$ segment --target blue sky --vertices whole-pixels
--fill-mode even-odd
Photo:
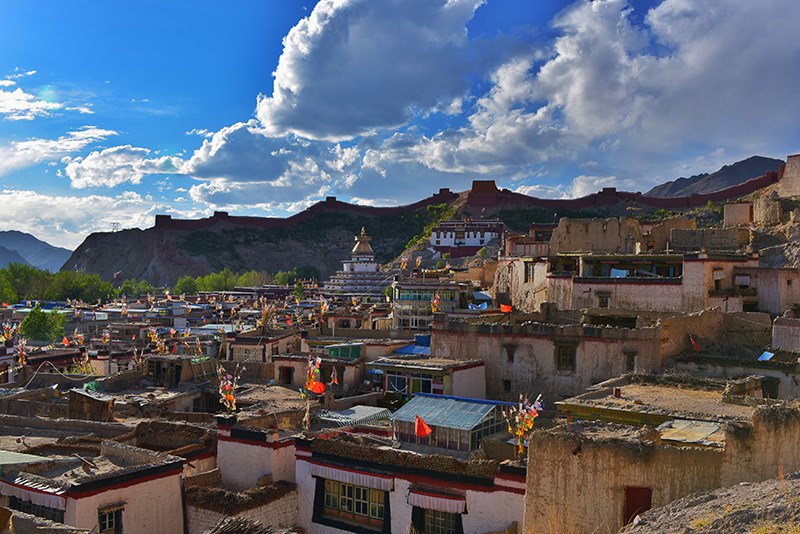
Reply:
[[[660,182],[715,169],[754,154],[783,158],[797,151],[800,128],[800,36],[792,26],[800,17],[800,3],[793,0],[767,0],[760,2],[686,0],[542,2],[527,0],[389,0],[192,2],[124,2],[6,0],[0,4],[0,199],[4,208],[0,228],[27,231],[55,245],[76,248],[90,232],[152,226],[155,213],[195,219],[220,209],[235,214],[286,216],[330,195],[362,204],[395,205],[416,201],[444,187],[465,191],[474,179],[494,179],[502,187],[539,197],[578,197],[605,187],[646,191]]]

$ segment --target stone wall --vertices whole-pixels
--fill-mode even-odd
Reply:
[[[536,465],[537,469],[528,471],[524,525],[527,532],[536,533],[564,532],[615,532],[623,526],[626,488],[636,487],[652,489],[652,507],[658,507],[690,494],[745,482],[758,482],[800,469],[800,451],[796,446],[800,436],[800,414],[797,409],[778,405],[756,409],[751,425],[740,423],[725,428],[724,448],[676,446],[659,444],[659,440],[647,439],[633,427],[609,424],[598,427],[596,423],[581,423],[559,427],[553,431],[535,431],[529,445],[529,465]],[[586,437],[586,429],[595,426],[593,438]]]
[[[14,428],[18,429],[22,435],[25,428],[32,428],[43,432],[52,431],[54,435],[65,434],[71,435],[84,434],[92,434],[104,438],[112,438],[129,432],[131,428],[121,423],[100,422],[66,419],[48,419],[16,416],[2,414],[0,418],[0,424],[7,430]]]
[[[187,504],[186,510],[187,514],[188,534],[201,534],[211,529],[221,520],[227,516],[247,518],[260,522],[262,526],[269,528],[286,528],[298,524],[298,498],[296,489],[272,501],[249,509],[228,514],[195,504]]]
[[[642,241],[642,232],[638,220],[624,217],[603,219],[598,218],[590,219],[578,219],[562,218],[554,231],[550,241],[549,254],[553,255],[558,253],[586,251],[602,253],[613,253],[626,254],[635,252],[635,243]]]
[[[642,237],[643,246],[641,248],[642,252],[652,251],[657,252],[666,251],[669,246],[671,249],[671,233],[673,229],[678,229],[691,230],[696,229],[696,220],[682,217],[672,217],[652,226]]]
[[[736,251],[749,244],[750,231],[746,228],[735,228],[688,230],[676,228],[671,231],[671,247],[676,251],[688,252],[705,250],[709,252],[714,251]]]
[[[776,188],[777,192],[783,197],[791,197],[800,196],[800,154],[797,154],[788,156],[782,176]]]
[[[755,198],[753,204],[753,214],[754,224],[761,226],[767,226],[779,224],[783,221],[783,211],[782,204],[779,197],[773,195]]]
[[[625,487],[653,487],[652,507],[661,506],[695,491],[717,488],[721,486],[723,457],[719,451],[662,446],[642,446],[637,443],[620,441],[594,442],[566,435],[554,435],[544,432],[535,432],[530,440],[529,453],[529,465],[536,465],[537,469],[528,471],[524,524],[527,533],[535,534],[597,532],[605,533],[615,532],[624,525]]]
[[[726,203],[723,208],[723,227],[748,226],[754,221],[754,212],[753,203],[749,202],[737,202],[733,203]]]
[[[542,394],[548,403],[580,393],[590,385],[626,373],[629,355],[635,356],[635,370],[648,370],[660,367],[661,358],[654,340],[658,339],[658,328],[642,328],[637,330],[609,327],[577,326],[561,327],[547,324],[535,323],[520,326],[483,324],[470,324],[452,321],[434,323],[431,352],[433,356],[458,359],[482,359],[486,366],[486,394],[488,398],[514,400],[521,392],[530,395]],[[556,354],[559,347],[573,347],[575,352],[575,370],[558,370]]]
[[[546,287],[546,277],[547,263],[533,258],[504,258],[499,261],[495,274],[493,289],[495,298],[499,303],[512,304],[516,310],[526,313],[534,313],[538,312],[542,303],[546,301],[547,296]],[[534,275],[526,277],[526,271]]]

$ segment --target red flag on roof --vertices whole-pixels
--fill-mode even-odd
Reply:
[[[62,342],[64,346],[69,346],[70,343],[68,338],[65,336],[64,335]]]
[[[691,345],[692,345],[695,351],[699,352],[700,350],[699,346],[698,345],[691,335],[689,337]]]
[[[501,304],[500,307],[501,312],[504,313],[510,313],[513,311],[513,307],[511,305]]]
[[[415,432],[417,436],[423,438],[429,436],[432,432],[432,430],[426,422],[420,417],[417,414],[415,417]]]

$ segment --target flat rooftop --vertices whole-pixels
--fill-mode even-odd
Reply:
[[[581,418],[595,410],[602,420],[604,411],[622,412],[673,419],[691,419],[711,421],[722,420],[751,420],[754,412],[754,407],[728,403],[723,401],[723,388],[710,386],[706,388],[667,384],[632,382],[634,383],[618,383],[592,391],[555,403],[562,411],[574,413]],[[614,394],[614,389],[619,390],[619,397]]]

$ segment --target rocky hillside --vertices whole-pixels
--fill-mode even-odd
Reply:
[[[748,533],[771,534],[800,532],[800,473],[794,473],[784,478],[757,483],[744,483],[714,491],[697,493],[644,513],[634,520],[634,524],[622,530],[624,534],[676,533],[687,534],[709,534]]]
[[[677,197],[718,191],[760,176],[769,171],[775,171],[785,161],[759,156],[753,156],[744,160],[723,167],[713,173],[703,173],[686,178],[682,177],[670,182],[667,182],[652,189],[646,193],[647,196],[658,197]]]
[[[354,205],[339,201],[332,196],[287,219],[230,216],[222,211],[209,218],[190,221],[172,219],[168,216],[157,216],[155,226],[146,230],[134,229],[111,233],[96,233],[89,236],[64,264],[63,270],[78,270],[98,274],[105,280],[142,278],[157,286],[170,285],[183,275],[199,276],[227,268],[238,273],[253,270],[275,273],[306,265],[316,266],[324,280],[340,268],[342,259],[349,258],[354,236],[364,227],[372,239],[378,262],[390,262],[411,247],[434,265],[436,259],[422,254],[432,226],[444,219],[465,217],[501,219],[509,230],[525,233],[532,222],[555,222],[561,217],[607,217],[624,215],[643,218],[660,217],[703,208],[709,202],[719,202],[751,193],[764,185],[754,183],[705,195],[669,199],[644,196],[640,193],[620,192],[612,188],[576,199],[541,199],[498,188],[493,181],[474,181],[471,190],[457,194],[445,188],[428,198],[407,206],[381,208]]]
[[[235,222],[235,218],[213,221],[200,230],[155,227],[145,230],[134,229],[111,233],[96,233],[89,236],[73,254],[64,266],[64,270],[81,270],[98,274],[105,279],[145,279],[156,285],[170,285],[183,275],[199,276],[226,268],[239,273],[252,270],[274,273],[305,265],[312,265],[320,269],[323,280],[341,267],[341,261],[350,257],[355,235],[364,227],[373,238],[372,244],[378,261],[387,262],[402,252],[410,240],[423,234],[426,226],[449,214],[449,204],[431,204],[405,213],[392,213],[385,215],[349,211],[345,209],[319,210],[304,220],[283,227],[267,228]]]

